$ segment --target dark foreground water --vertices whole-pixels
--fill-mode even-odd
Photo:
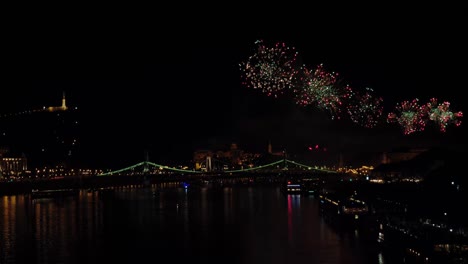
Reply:
[[[363,230],[336,230],[319,215],[318,201],[312,196],[284,195],[277,187],[188,188],[174,188],[163,189],[159,186],[150,188],[136,188],[116,189],[114,193],[101,194],[96,192],[81,191],[79,196],[60,199],[44,199],[32,200],[28,195],[0,196],[0,263],[166,263],[170,262],[183,263],[341,263],[401,263],[390,259],[376,248],[373,240],[368,238]]]

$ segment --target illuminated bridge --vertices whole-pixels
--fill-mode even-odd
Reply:
[[[226,174],[230,175],[252,173],[269,173],[267,174],[276,173],[314,173],[312,172],[321,173],[336,173],[336,171],[316,166],[312,166],[286,159],[281,159],[281,160],[258,166],[232,170],[224,170],[207,172],[173,167],[165,165],[162,165],[147,161],[140,162],[130,166],[116,170],[106,172],[96,175],[98,176],[127,175],[125,176],[134,175],[147,175],[170,174],[186,174],[211,175],[215,174],[220,175]]]
[[[160,184],[174,186],[185,184],[195,185],[208,182],[217,185],[246,184],[271,184],[282,183],[287,178],[295,177],[300,178],[317,178],[328,179],[340,177],[340,173],[332,170],[304,164],[292,160],[282,159],[267,164],[239,169],[206,172],[187,169],[158,164],[148,161],[144,161],[121,169],[110,171],[96,175],[82,175],[78,177],[66,177],[61,179],[45,180],[34,182],[22,182],[14,183],[0,187],[0,193],[22,193],[29,192],[33,189],[86,189],[90,190],[111,187],[126,187],[151,186]]]
[[[239,169],[214,171],[207,172],[181,168],[158,164],[148,161],[143,161],[127,167],[102,173],[89,178],[85,178],[83,184],[89,187],[97,188],[111,186],[141,186],[164,183],[184,184],[182,183],[195,184],[205,181],[214,182],[225,184],[252,184],[277,183],[284,182],[285,179],[293,177],[298,178],[314,178],[329,177],[332,175],[340,175],[336,171],[304,164],[292,160],[282,159],[267,164]]]

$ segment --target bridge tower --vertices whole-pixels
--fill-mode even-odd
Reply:
[[[207,172],[213,171],[212,170],[212,163],[211,156],[207,156],[206,159],[206,168]]]
[[[284,149],[283,152],[283,169],[286,169],[287,167],[287,156],[286,149]]]
[[[145,151],[145,159],[143,167],[143,173],[146,175],[147,174],[149,170],[149,166],[148,161],[149,163],[149,158],[148,151]]]

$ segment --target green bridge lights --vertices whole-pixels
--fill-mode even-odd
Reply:
[[[147,161],[143,161],[133,165],[120,169],[100,174],[96,176],[108,176],[132,170],[138,167],[142,166],[144,169],[144,171],[147,171],[149,166],[155,167],[162,170],[169,170],[179,172],[198,174],[204,173],[199,171],[175,168],[166,165],[162,165]],[[312,170],[319,171],[323,172],[336,173],[336,171],[324,169],[321,169],[317,167],[303,164],[290,160],[282,159],[277,161],[267,164],[249,168],[233,170],[227,170],[222,172],[227,173],[233,173],[253,171],[270,167],[277,165],[281,163],[287,163],[295,165],[303,168],[307,170]]]

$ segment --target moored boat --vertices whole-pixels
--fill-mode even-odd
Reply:
[[[319,194],[320,208],[321,212],[325,218],[329,219],[340,226],[352,225],[353,226],[365,223],[369,218],[369,208],[368,204],[364,201],[354,196],[349,196],[339,195],[332,193],[326,194]]]
[[[282,188],[283,192],[287,194],[293,194],[310,195],[317,194],[319,190],[319,180],[315,178],[292,178],[288,179],[283,183]]]

